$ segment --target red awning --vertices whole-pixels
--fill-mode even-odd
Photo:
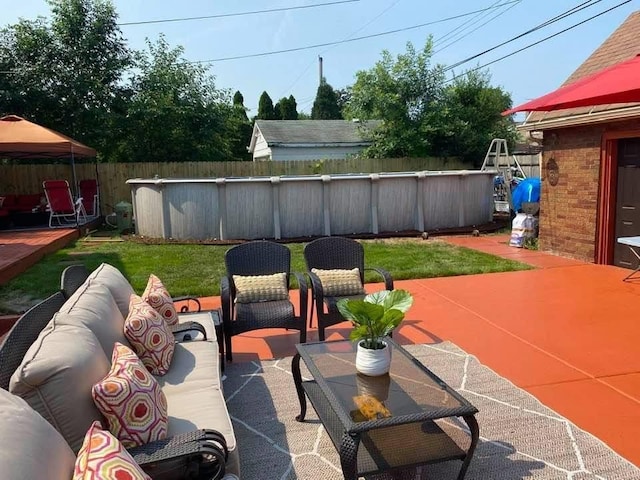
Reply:
[[[608,104],[640,102],[640,55],[628,60],[606,68],[538,98],[503,112],[502,115],[508,115],[522,111],[548,111],[579,107]]]

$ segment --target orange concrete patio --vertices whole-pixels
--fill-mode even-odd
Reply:
[[[433,343],[450,340],[517,385],[534,395],[543,403],[602,440],[631,462],[640,465],[640,361],[638,343],[640,336],[640,322],[635,317],[636,302],[640,302],[640,283],[626,283],[622,281],[628,272],[617,267],[587,264],[538,252],[506,247],[506,236],[476,237],[457,237],[446,241],[529,263],[540,268],[529,271],[404,281],[396,281],[396,288],[408,289],[414,295],[414,305],[394,338],[403,343]],[[287,356],[294,353],[298,334],[281,330],[261,330],[233,337],[234,362]],[[332,328],[328,339],[345,338],[351,328],[345,323]],[[205,305],[211,308],[220,306],[219,296],[206,299]],[[311,329],[309,341],[317,340],[317,331]],[[368,285],[367,290],[375,290],[378,285]]]

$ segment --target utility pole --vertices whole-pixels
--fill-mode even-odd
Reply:
[[[320,56],[318,57],[319,61],[319,85],[321,85],[324,83],[323,70],[323,58]]]

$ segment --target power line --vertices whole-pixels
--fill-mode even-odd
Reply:
[[[501,43],[453,64],[445,68],[445,72],[453,69],[463,64],[473,60],[505,45],[521,38],[543,28],[577,13],[598,3],[603,0],[588,0],[548,20],[512,38]]]
[[[203,16],[191,17],[175,18],[155,20],[117,23],[118,26],[126,26],[143,25],[163,23],[178,22],[222,18],[260,14],[305,9],[342,4],[358,2],[361,0],[339,0],[330,2],[318,4],[307,5],[288,7],[284,7],[271,9],[241,12]]]
[[[453,20],[491,9],[493,9],[521,1],[522,0],[510,0],[499,5],[462,14],[438,20],[411,26],[373,34],[342,40],[306,46],[273,51],[242,55],[207,60],[193,61],[187,63],[209,63],[225,61],[259,57],[292,52],[353,42],[361,40],[383,36],[397,33],[416,29],[435,24]]]
[[[441,48],[433,52],[434,55],[446,49],[462,40],[466,38],[479,29],[503,15],[513,8],[517,6],[522,0],[521,1],[509,6],[505,9],[497,13],[493,16],[470,31],[465,34],[458,37],[459,38],[454,39],[445,45]]]
[[[459,78],[498,62],[546,41],[584,24],[624,5],[631,2],[633,0],[626,0],[608,9],[560,31],[510,53],[483,65],[479,66],[453,77],[445,82],[446,83],[452,82]]]
[[[390,10],[402,0],[395,0],[387,7],[383,10],[377,15],[347,36],[343,40],[348,40],[380,18],[383,15]],[[315,59],[308,64],[290,86],[286,88],[281,96],[285,94],[293,88],[298,82],[307,72],[312,65],[316,63]],[[320,56],[329,51],[336,46],[335,45],[321,51],[318,55]]]
[[[487,12],[481,12],[465,21],[445,34],[439,38],[434,42],[434,46],[444,41],[451,36],[456,34],[459,31],[465,29],[465,26],[469,24]],[[490,5],[490,7],[500,8],[496,5],[499,3],[499,0]]]

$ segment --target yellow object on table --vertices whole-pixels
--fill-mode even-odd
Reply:
[[[354,421],[364,421],[390,417],[392,416],[390,410],[381,402],[375,397],[368,395],[360,395],[352,397],[358,410],[351,411],[351,415]]]

